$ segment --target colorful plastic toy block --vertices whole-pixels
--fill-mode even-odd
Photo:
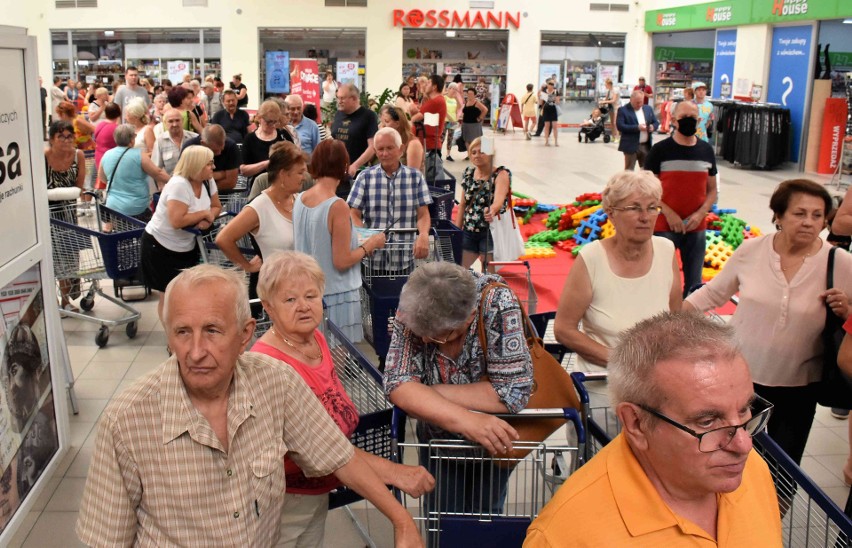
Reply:
[[[723,215],[721,232],[723,240],[735,249],[743,242],[743,230],[747,223],[744,221],[731,215]]]
[[[607,238],[611,237],[615,235],[615,228],[612,224],[608,219],[602,226],[601,231],[601,238]]]

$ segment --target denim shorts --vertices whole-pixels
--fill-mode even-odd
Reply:
[[[479,232],[463,231],[462,250],[478,254],[493,253],[493,240],[490,235],[490,230],[486,229]]]

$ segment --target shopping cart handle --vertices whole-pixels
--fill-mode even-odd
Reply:
[[[404,428],[404,424],[407,418],[407,413],[397,406],[394,406],[392,411],[391,428],[391,440],[400,440],[401,428]]]
[[[494,416],[505,420],[510,419],[566,419],[573,423],[578,438],[578,442],[584,444],[586,441],[585,429],[582,423],[580,412],[574,408],[568,407],[566,408],[537,408],[525,409],[513,414],[507,413],[494,414]]]
[[[524,265],[529,271],[530,267],[530,263],[526,259],[522,261],[489,261],[488,265],[497,266],[507,266]]]
[[[575,372],[571,373],[571,377],[581,402],[584,406],[588,406],[590,402],[589,394],[585,387],[585,381],[606,380],[608,376],[606,372],[593,373]]]

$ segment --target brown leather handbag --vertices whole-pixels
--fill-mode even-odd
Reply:
[[[542,341],[535,333],[526,311],[518,304],[521,311],[525,337],[530,352],[533,369],[533,381],[530,397],[525,409],[573,408],[581,411],[581,404],[569,374],[561,365],[544,347]],[[540,442],[544,440],[566,422],[562,418],[537,418],[517,417],[505,419],[519,432],[520,441]],[[491,282],[482,291],[477,322],[478,335],[484,358],[487,359],[487,341],[484,322],[484,305],[488,292],[495,288],[505,288],[512,291],[505,283]],[[509,461],[522,458],[528,454],[530,450],[513,450],[509,455]],[[487,381],[488,377],[484,375],[482,380]],[[512,293],[517,301],[517,296]]]

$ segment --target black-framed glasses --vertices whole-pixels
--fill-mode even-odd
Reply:
[[[742,429],[752,437],[764,430],[771,415],[774,405],[763,398],[755,394],[751,407],[753,412],[753,416],[743,424],[726,426],[700,433],[668,417],[656,410],[643,404],[634,404],[645,411],[671,425],[697,438],[700,452],[709,453],[723,449],[728,446],[736,435],[738,429]],[[760,410],[754,414],[755,408]]]
[[[629,205],[631,206],[617,207],[612,207],[613,210],[618,211],[623,211],[637,216],[643,211],[652,216],[658,215],[662,212],[662,207],[657,205],[653,206],[648,206],[647,208],[637,205]]]

